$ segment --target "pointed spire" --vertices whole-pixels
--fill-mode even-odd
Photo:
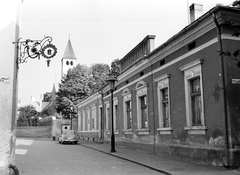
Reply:
[[[53,87],[51,95],[51,101],[55,101],[56,99],[56,93],[55,84],[53,84]]]
[[[65,50],[62,60],[63,59],[72,59],[77,60],[77,58],[75,56],[72,46],[70,39],[70,36]]]

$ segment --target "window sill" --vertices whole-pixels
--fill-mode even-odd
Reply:
[[[188,133],[189,134],[205,135],[206,133],[207,128],[204,126],[194,126],[190,127],[186,127],[184,128]]]
[[[166,128],[159,128],[156,130],[160,132],[158,133],[163,135],[166,134],[172,134],[172,128],[170,127]]]
[[[119,130],[115,130],[114,133],[114,135],[118,135],[119,134]]]
[[[133,134],[133,133],[132,129],[127,129],[123,130],[124,134]]]
[[[146,128],[142,129],[137,129],[138,136],[139,135],[149,135],[149,129],[144,129]]]
[[[118,135],[119,133],[118,129],[117,131],[116,129],[114,132],[114,135]],[[107,134],[111,135],[111,130],[107,130],[106,133]]]

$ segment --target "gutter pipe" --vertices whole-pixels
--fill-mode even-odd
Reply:
[[[227,114],[226,107],[227,109],[226,101],[226,97],[225,80],[225,76],[224,63],[223,56],[222,54],[219,54],[219,63],[221,80],[221,86],[222,104],[222,108],[224,120],[225,136],[225,153],[227,160],[226,158],[226,163],[225,167],[229,167],[230,166],[229,143],[229,128]],[[218,46],[218,50],[219,48],[220,53],[223,52],[222,37],[221,38],[222,33],[221,31],[221,27],[216,18],[216,16],[214,12],[212,15],[217,28]]]

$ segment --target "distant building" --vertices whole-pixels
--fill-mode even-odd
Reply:
[[[52,92],[46,93],[45,93],[43,98],[42,101],[42,110],[47,109],[49,107],[55,102],[56,98],[56,91],[55,84],[53,84]]]
[[[154,36],[150,35],[146,37],[124,57],[120,60],[122,73],[118,77],[114,93],[113,104],[114,121],[111,120],[111,100],[108,86],[104,87],[101,95],[99,92],[92,95],[78,104],[78,132],[81,138],[104,139],[106,142],[110,140],[111,123],[114,122],[114,131],[117,144],[148,151],[157,154],[165,154],[191,161],[200,162],[217,165],[240,166],[240,107],[240,73],[239,62],[223,53],[233,53],[236,57],[240,44],[240,38],[232,35],[237,32],[235,28],[240,26],[240,10],[234,7],[216,6],[186,27],[163,44],[156,48],[154,46]]]

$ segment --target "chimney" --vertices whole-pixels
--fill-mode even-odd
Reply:
[[[189,7],[190,13],[190,23],[191,23],[201,16],[202,16],[203,12],[203,5],[202,4],[198,4],[194,3]]]

